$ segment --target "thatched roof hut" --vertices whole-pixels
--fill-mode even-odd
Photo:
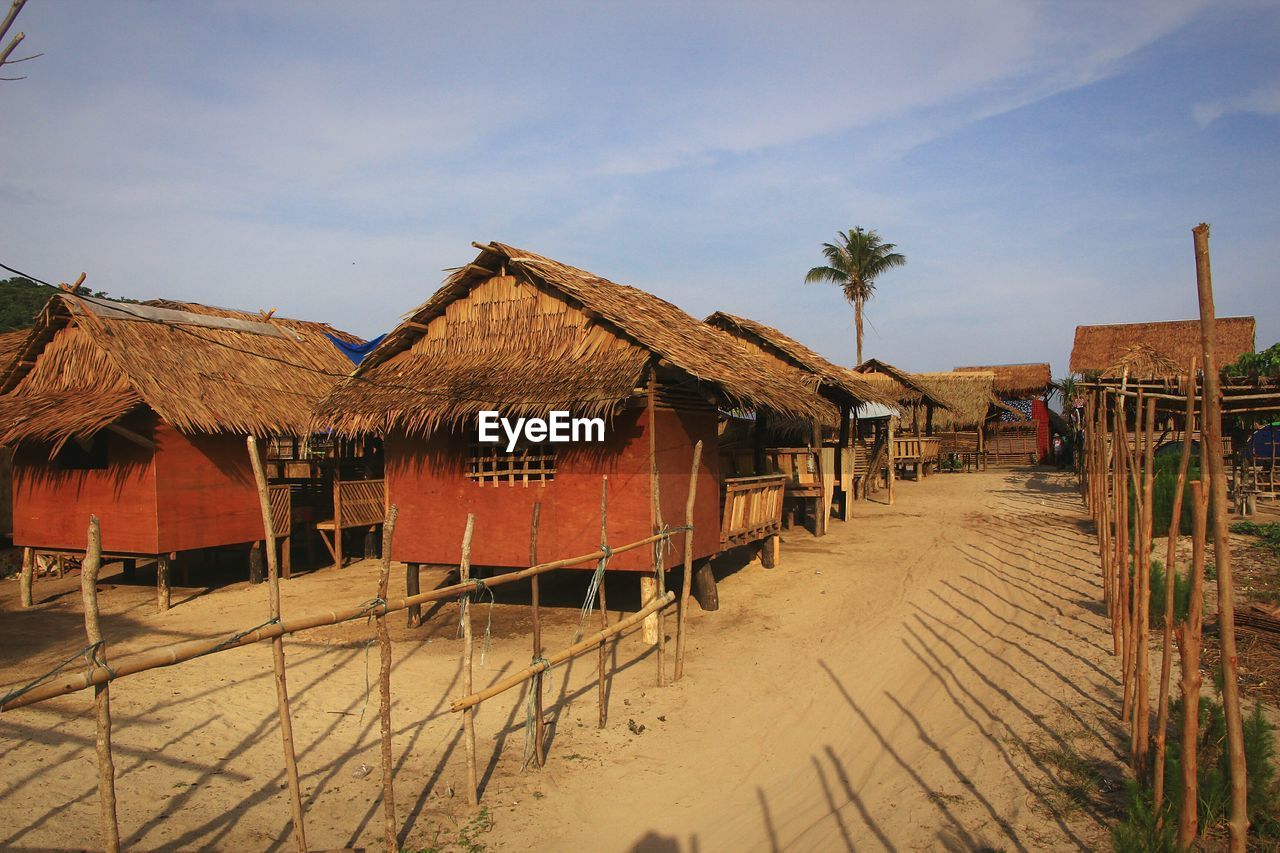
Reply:
[[[811,419],[827,416],[829,409],[817,395],[818,379],[764,356],[652,294],[515,247],[492,242],[481,246],[476,260],[449,276],[442,287],[403,321],[320,406],[321,419],[342,434],[382,434],[398,429],[412,434],[460,424],[484,410],[499,410],[509,416],[544,416],[552,410],[570,410],[581,416],[612,416],[637,395],[652,362],[682,378],[684,393],[730,407],[764,408],[787,417]],[[480,287],[495,291],[475,299],[464,298]]]
[[[875,358],[866,360],[854,370],[856,376],[869,383],[883,395],[889,396],[894,406],[922,406],[942,409],[949,408],[950,402],[936,394],[936,389],[921,381],[918,374],[910,373]]]
[[[359,340],[327,325],[178,302],[124,303],[61,292],[50,299],[10,364],[0,366],[0,443],[39,441],[59,446],[72,437],[86,439],[136,408],[147,407],[183,433],[300,434],[308,432],[314,406],[352,366],[331,342],[329,334],[353,343]]]
[[[818,379],[820,393],[831,399],[842,399],[847,404],[857,405],[867,403],[890,406],[897,402],[897,398],[868,377],[860,375],[849,369],[836,365],[809,348],[774,328],[750,319],[716,311],[705,322],[737,338],[772,360],[813,375]]]
[[[1050,363],[1020,363],[985,366],[968,366],[955,368],[955,372],[978,372],[994,374],[994,393],[998,396],[1011,399],[1019,399],[1044,396],[1048,391],[1052,383]]]
[[[1180,372],[1184,373],[1192,358],[1202,356],[1200,320],[1158,322],[1077,326],[1070,363],[1071,372],[1084,375],[1101,374],[1129,359],[1134,367],[1148,366],[1160,372],[1170,362],[1178,365]],[[1231,364],[1244,354],[1255,352],[1256,321],[1250,316],[1216,318],[1217,358],[1219,367]],[[1167,378],[1163,376],[1143,376],[1130,371],[1130,378]],[[1135,347],[1145,348],[1136,352]]]
[[[943,371],[916,374],[918,381],[931,391],[935,398],[946,401],[946,410],[939,425],[944,427],[969,428],[982,425],[993,407],[1006,408],[995,393],[996,381],[995,373],[988,371]]]

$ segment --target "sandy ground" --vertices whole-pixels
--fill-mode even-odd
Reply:
[[[393,615],[396,796],[406,849],[456,844],[480,824],[476,839],[485,849],[696,851],[878,849],[1096,849],[1103,846],[1117,770],[1117,692],[1087,519],[1067,476],[1059,472],[994,470],[899,483],[897,506],[862,503],[822,541],[798,530],[785,536],[782,565],[770,571],[736,553],[718,563],[721,609],[711,614],[692,606],[687,676],[679,685],[658,689],[655,657],[636,632],[611,645],[610,724],[597,730],[594,654],[553,670],[546,702],[552,725],[546,768],[520,772],[526,704],[518,689],[485,703],[476,719],[486,820],[476,821],[465,805],[463,748],[448,700],[461,694],[456,605],[435,609],[423,629],[410,631]],[[111,687],[121,834],[127,848],[259,850],[291,847],[269,646],[261,644],[122,679]],[[311,848],[380,847],[381,817],[376,682],[379,653],[364,622],[304,633],[285,642]],[[0,848],[67,848],[99,845],[92,703],[84,693],[0,715]],[[176,590],[174,609],[157,615],[145,568],[131,586],[110,566],[101,593],[110,656],[254,625],[266,617],[266,589],[237,583],[214,590]],[[78,576],[37,582],[35,610],[18,611],[16,580],[0,583],[0,682],[13,683],[45,671],[83,645]],[[514,585],[501,592],[493,612],[493,643],[475,677],[485,686],[529,662],[528,587]],[[283,585],[285,615],[368,599],[376,587],[376,566],[370,562],[299,577]],[[547,584],[549,648],[572,639],[586,574],[566,571]],[[607,596],[615,614],[637,607],[637,579],[611,576]]]

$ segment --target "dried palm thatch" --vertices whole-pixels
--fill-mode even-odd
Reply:
[[[937,424],[943,428],[971,428],[984,423],[993,406],[1023,416],[996,397],[996,375],[989,371],[968,371],[930,372],[915,374],[919,381],[932,391],[937,398],[947,401],[946,410]]]
[[[1164,359],[1180,365],[1184,371],[1193,356],[1201,355],[1200,320],[1175,321],[1085,326],[1077,326],[1070,363],[1071,372],[1081,374],[1101,374],[1121,362],[1130,348],[1141,345],[1149,348]],[[1255,350],[1256,324],[1252,316],[1239,317],[1219,317],[1216,321],[1216,360],[1219,365],[1231,364],[1244,354]],[[1131,378],[1141,379],[1161,377],[1134,376],[1131,372]]]
[[[816,376],[822,389],[831,397],[856,406],[863,403],[875,403],[891,407],[898,399],[884,391],[873,382],[847,368],[838,366],[807,347],[776,329],[753,320],[717,311],[708,317],[705,322],[735,337],[758,350],[767,357]]]
[[[1181,365],[1145,344],[1136,344],[1124,348],[1117,362],[1101,372],[1101,376],[1109,378],[1137,377],[1153,380],[1174,380],[1185,374],[1190,364]]]
[[[855,374],[860,378],[873,384],[881,393],[889,396],[893,404],[908,406],[926,406],[931,405],[937,408],[947,408],[950,404],[946,399],[936,396],[934,389],[919,380],[920,374],[910,373],[877,359],[867,359],[854,370]]]
[[[994,374],[994,394],[1006,398],[1023,398],[1043,396],[1049,389],[1052,383],[1050,363],[1021,363],[986,366],[968,366],[955,368],[955,372],[989,372]]]
[[[0,333],[0,375],[3,375],[17,355],[29,334],[30,329],[20,329],[16,330]]]
[[[480,246],[476,260],[452,274],[432,297],[408,316],[317,409],[321,422],[343,434],[382,433],[397,428],[413,433],[462,422],[483,410],[498,410],[513,416],[541,416],[554,409],[570,410],[577,416],[611,416],[636,395],[652,363],[676,373],[690,386],[683,391],[723,405],[767,409],[787,417],[810,419],[827,417],[830,407],[817,396],[817,378],[770,361],[656,296],[520,249],[495,243]]]
[[[188,433],[303,434],[310,425],[314,404],[351,371],[351,363],[336,349],[326,335],[353,342],[359,340],[327,325],[178,302],[121,303],[62,292],[50,298],[16,358],[0,376],[0,443],[47,441],[58,445],[72,437],[87,438],[137,406],[148,406],[173,427]]]

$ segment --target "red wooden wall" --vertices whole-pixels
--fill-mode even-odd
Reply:
[[[635,541],[650,534],[649,440],[644,409],[628,409],[607,425],[604,444],[558,444],[555,480],[544,484],[481,486],[465,477],[465,462],[470,433],[436,433],[426,439],[395,434],[386,440],[386,477],[389,500],[400,507],[392,557],[404,562],[457,564],[467,513],[476,513],[471,562],[477,566],[527,567],[532,506],[540,500],[539,557],[543,562],[592,552],[600,545],[601,476],[608,474],[608,541],[613,546]],[[683,523],[694,441],[701,439],[704,445],[695,510],[694,557],[714,555],[719,545],[719,488],[716,417],[714,412],[687,413],[660,408],[657,413],[657,442],[660,488],[664,521],[674,527]],[[647,547],[613,557],[610,569],[643,570],[650,568],[651,552]],[[667,566],[682,560],[683,541],[676,536]]]
[[[1044,399],[1032,399],[1032,416],[1037,425],[1037,439],[1038,461],[1043,462],[1049,460],[1050,446],[1050,428],[1047,405]]]
[[[14,463],[14,545],[82,551],[85,547],[89,515],[98,515],[105,552],[157,554],[248,542],[263,538],[261,514],[243,435],[185,436],[147,411],[128,416],[121,424],[156,443],[154,451],[113,433],[106,431],[108,468],[97,470],[59,470],[49,459],[48,448],[23,446],[16,451]]]

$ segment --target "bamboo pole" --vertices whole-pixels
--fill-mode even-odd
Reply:
[[[545,728],[543,702],[543,690],[544,682],[543,673],[539,673],[533,686],[536,692],[534,699],[535,715],[534,743],[536,763],[539,768],[544,767],[544,742]],[[542,644],[540,614],[540,600],[539,577],[535,574],[531,579],[531,597],[533,641],[533,659],[539,659],[542,655]],[[537,501],[533,505],[531,524],[529,561],[531,566],[537,565],[538,542],[541,502]]]
[[[676,657],[674,680],[679,681],[683,676],[686,641],[686,624],[692,577],[694,518],[698,473],[700,468],[703,445],[699,439],[694,448],[689,487],[686,501],[682,587],[678,605],[677,626]],[[837,448],[837,453],[842,452],[843,448]],[[848,499],[846,494],[846,510]]]
[[[390,684],[392,664],[392,648],[385,613],[375,616],[377,638],[380,650],[380,669],[379,673],[381,754],[383,769],[384,841],[389,853],[399,851],[398,832],[393,784],[393,762]],[[384,601],[389,591],[391,547],[398,514],[398,507],[393,503],[388,509],[384,524],[382,554],[377,598]]]
[[[1144,440],[1143,487],[1143,508],[1141,516],[1139,575],[1140,579],[1138,650],[1138,677],[1136,727],[1136,765],[1139,773],[1145,775],[1149,767],[1150,723],[1150,578],[1153,519],[1154,447],[1155,437],[1155,400],[1147,399],[1143,432]]]
[[[299,777],[295,753],[287,687],[285,661],[282,636],[278,635],[272,639],[272,647],[278,708],[285,759],[287,782],[290,793],[294,838],[297,849],[305,853],[307,846]],[[279,579],[273,520],[271,514],[266,476],[255,437],[251,435],[246,439],[249,456],[256,480],[263,523],[268,571],[268,582],[271,617],[277,623],[280,619],[280,602]]]
[[[104,848],[112,853],[121,849],[117,816],[114,770],[111,741],[112,724],[110,706],[109,684],[95,685],[94,698],[97,731],[96,748],[99,773],[98,786],[101,823]],[[96,516],[90,516],[86,554],[81,573],[81,589],[85,612],[85,625],[88,644],[95,648],[91,655],[96,662],[106,663],[105,646],[100,626],[97,587],[102,555],[99,523]]]
[[[1219,634],[1223,672],[1223,698],[1230,769],[1230,849],[1235,853],[1245,852],[1249,824],[1247,810],[1247,785],[1234,620],[1234,582],[1227,524],[1226,481],[1223,460],[1222,421],[1216,346],[1216,322],[1209,252],[1209,226],[1203,223],[1193,229],[1202,342],[1204,415],[1202,425],[1202,444],[1207,446],[1209,498],[1218,586]]]
[[[1156,753],[1153,773],[1154,803],[1159,815],[1164,796],[1164,777],[1172,655],[1172,641],[1176,568],[1176,554],[1186,478],[1189,469],[1192,429],[1195,411],[1195,398],[1194,380],[1197,360],[1193,357],[1188,375],[1192,378],[1186,397],[1186,409],[1184,417],[1184,433],[1167,538],[1165,566],[1165,602],[1162,647],[1162,654],[1156,729]]]
[[[606,679],[607,657],[606,640],[602,637],[598,650],[598,728],[605,728],[607,720],[607,686]],[[601,575],[597,589],[601,630],[608,629],[608,617],[605,593],[605,572],[607,558],[601,557]],[[607,546],[607,508],[608,478],[607,474],[602,476],[600,526],[602,550]],[[656,547],[661,547],[661,543],[657,543]],[[541,679],[541,673],[537,676]]]
[[[643,621],[650,613],[666,607],[675,602],[675,593],[671,591],[661,598],[656,598],[638,612],[624,618],[604,629],[552,655],[544,661],[539,661],[484,690],[461,697],[451,703],[451,711],[455,712],[470,709],[530,679],[537,673],[591,650],[603,640],[617,635]]]
[[[475,587],[471,584],[454,584],[417,595],[393,600],[374,608],[364,604],[320,612],[239,632],[232,637],[221,636],[169,644],[122,658],[114,664],[110,674],[105,667],[97,667],[37,686],[0,704],[0,712],[9,711],[59,696],[66,695],[109,680],[183,662],[199,657],[314,628],[367,617],[371,614],[396,612],[412,605],[450,598]],[[518,581],[557,569],[598,559],[604,552],[598,551],[590,554],[563,559],[488,579],[485,584],[490,588]],[[614,555],[648,546],[662,536],[650,536],[611,550]]]
[[[1120,570],[1120,581],[1119,585],[1122,637],[1122,681],[1123,685],[1122,720],[1128,726],[1133,695],[1131,672],[1133,660],[1131,638],[1133,626],[1131,607],[1133,596],[1131,591],[1132,581],[1129,542],[1129,470],[1132,460],[1129,452],[1125,408],[1119,405],[1116,412],[1117,428],[1113,439],[1120,444],[1117,449],[1121,463],[1117,476],[1115,500],[1118,508],[1118,527],[1120,531],[1117,548]]]
[[[1207,515],[1207,499],[1200,480],[1190,482],[1193,517],[1193,544],[1191,585],[1187,615],[1179,630],[1181,658],[1181,692],[1183,707],[1181,740],[1182,800],[1178,835],[1180,849],[1190,850],[1197,834],[1198,812],[1198,715],[1201,683],[1200,666]]]
[[[657,533],[663,529],[660,489],[660,481],[657,458],[656,435],[657,431],[656,414],[656,369],[650,373],[648,389],[648,405],[649,419],[648,426],[651,498],[651,521],[653,533]],[[652,615],[652,624],[656,631],[658,686],[663,687],[666,683],[665,658],[665,621],[663,612],[659,610]],[[666,593],[664,559],[667,540],[656,542],[653,549],[652,560],[656,595],[661,598]]]
[[[474,721],[474,712],[469,710],[463,716],[462,723],[467,765],[467,794],[470,805],[474,806],[479,804]],[[473,641],[469,606],[471,595],[469,591],[459,597],[460,613],[463,635],[462,669],[463,689],[470,694],[473,684]],[[470,553],[474,524],[474,514],[468,514],[462,546],[459,574],[464,585],[470,578]]]

